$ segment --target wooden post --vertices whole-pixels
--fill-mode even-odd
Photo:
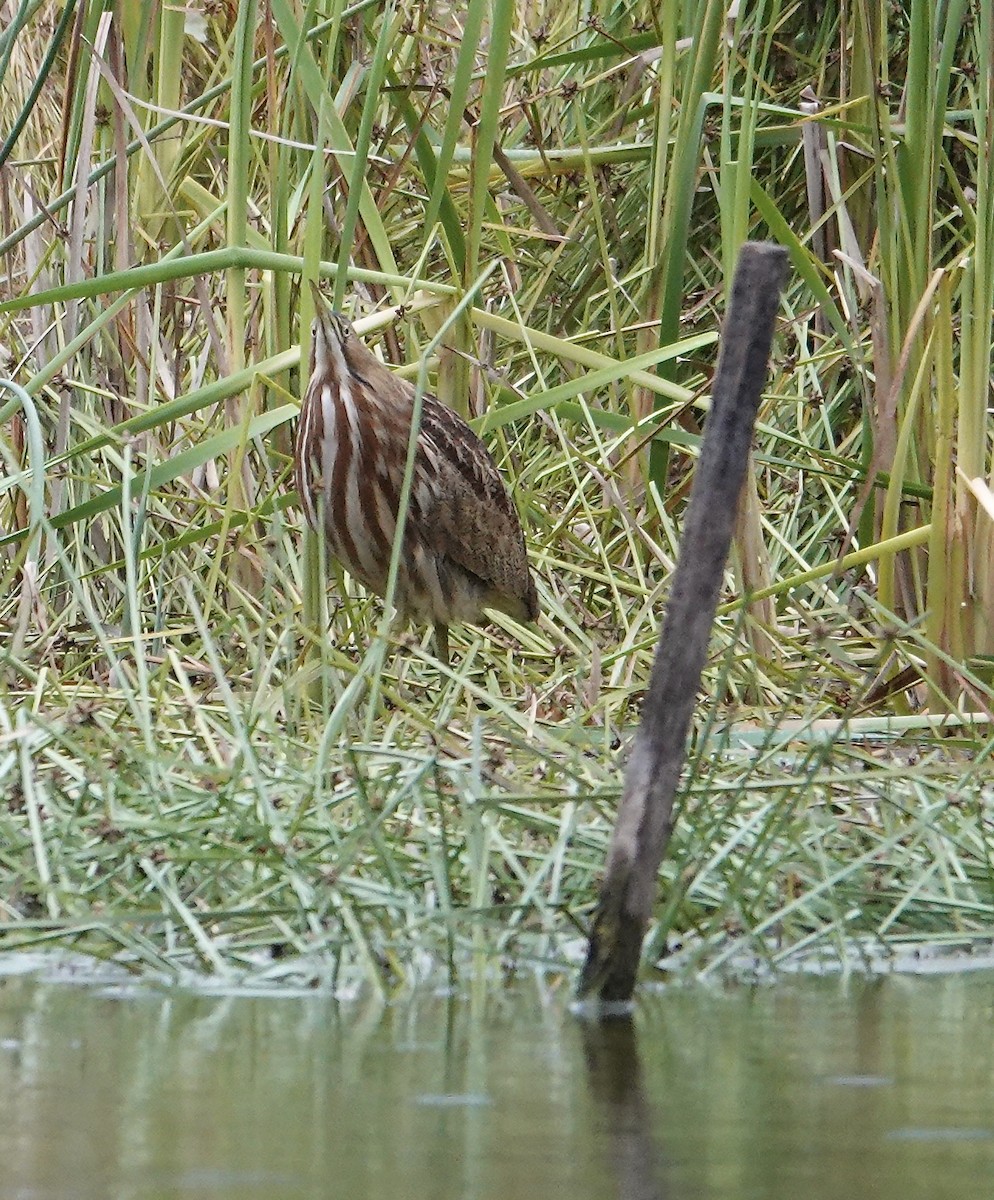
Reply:
[[[755,419],[767,371],[774,320],[786,271],[786,251],[775,244],[745,243],[740,252],[723,329],[721,351],[703,443],[691,493],[668,607],[639,727],[627,765],[622,798],[608,856],[606,871],[578,990],[579,999],[595,997],[608,1004],[628,1004],[634,992],[642,944],[657,892],[658,871],[671,832],[673,800],[686,752],[686,740],[704,663],[749,457]]]

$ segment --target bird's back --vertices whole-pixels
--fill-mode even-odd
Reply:
[[[489,450],[461,418],[429,394],[424,400],[420,451],[432,465],[436,482],[432,509],[424,514],[424,536],[442,562],[443,568],[460,578],[469,595],[478,595],[478,605],[503,611],[519,620],[537,620],[538,601],[518,514]]]

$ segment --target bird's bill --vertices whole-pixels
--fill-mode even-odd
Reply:
[[[317,315],[325,316],[332,312],[330,302],[321,290],[318,283],[314,280],[310,280],[309,282],[315,302],[316,309],[315,310]]]
[[[317,283],[311,279],[310,284],[315,301],[314,328],[320,339],[329,344],[333,343],[342,344],[343,336],[341,331],[342,319],[338,313],[334,310],[329,299],[321,290]]]

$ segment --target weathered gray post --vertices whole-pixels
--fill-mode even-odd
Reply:
[[[746,243],[740,252],[722,333],[722,346],[703,443],[691,493],[668,607],[639,727],[626,769],[624,788],[578,992],[580,999],[596,996],[605,1003],[626,1003],[633,996],[643,940],[657,892],[657,874],[672,828],[673,800],[685,756],[687,735],[707,649],[748,462],[754,424],[768,365],[774,320],[786,271],[786,251],[775,244]]]

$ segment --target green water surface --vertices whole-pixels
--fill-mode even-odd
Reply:
[[[677,987],[642,997],[634,1021],[595,1026],[569,1015],[567,988],[530,985],[513,994],[496,987],[461,996],[427,994],[389,1004],[369,1000],[341,1004],[322,996],[259,997],[47,982],[23,975],[0,975],[0,1200],[159,1198],[363,1198],[639,1200],[650,1198],[966,1200],[994,1196],[994,975],[981,973],[932,978],[890,977],[880,981],[796,980],[766,987]]]

